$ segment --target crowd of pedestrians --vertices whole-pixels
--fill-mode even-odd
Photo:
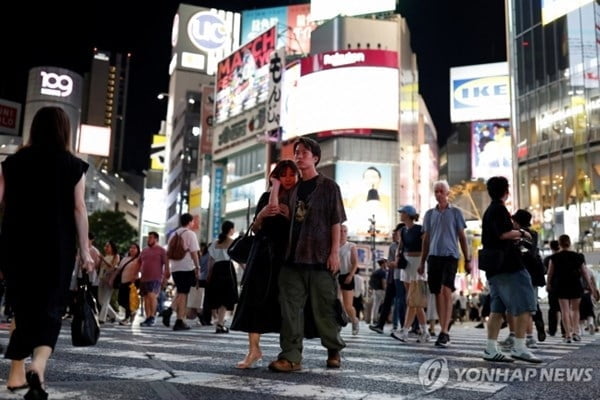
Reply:
[[[75,290],[87,275],[90,289],[98,304],[98,320],[103,324],[131,325],[139,311],[144,315],[141,328],[153,326],[158,318],[174,331],[190,330],[190,317],[202,325],[214,325],[216,334],[227,334],[230,329],[248,333],[248,350],[235,367],[245,370],[260,365],[264,356],[259,342],[263,333],[279,333],[281,351],[268,367],[277,373],[302,370],[303,338],[319,338],[327,353],[325,366],[340,369],[345,344],[340,328],[349,320],[353,336],[359,333],[361,319],[365,320],[372,331],[382,335],[387,324],[392,322],[391,337],[406,345],[413,334],[419,343],[427,343],[435,336],[434,346],[443,349],[451,345],[450,330],[455,320],[463,321],[473,311],[487,328],[487,341],[482,358],[494,362],[542,362],[532,351],[538,346],[532,335],[535,326],[540,343],[547,337],[538,301],[538,288],[545,286],[549,295],[548,334],[555,336],[560,322],[565,344],[580,340],[583,329],[595,334],[593,299],[600,300],[596,283],[582,255],[571,250],[570,236],[562,235],[552,244],[553,254],[542,260],[537,244],[537,234],[531,228],[531,214],[521,209],[511,216],[504,203],[510,192],[507,179],[499,176],[488,179],[487,188],[491,201],[482,219],[482,243],[484,250],[499,250],[503,255],[496,270],[487,270],[487,286],[481,285],[481,302],[454,288],[460,259],[468,275],[472,258],[465,233],[466,225],[462,212],[449,201],[450,189],[446,181],[435,182],[433,189],[437,205],[425,212],[422,225],[418,223],[420,213],[410,204],[398,208],[401,223],[395,228],[387,257],[377,260],[377,267],[367,281],[359,274],[357,245],[349,241],[344,207],[339,185],[316,170],[322,154],[317,141],[303,137],[294,142],[294,160],[280,160],[270,175],[270,187],[259,199],[251,228],[255,239],[240,282],[228,251],[236,229],[232,221],[223,221],[219,236],[211,244],[199,243],[193,229],[193,216],[187,213],[180,216],[180,227],[168,235],[168,250],[159,244],[159,233],[150,231],[144,249],[132,242],[122,258],[116,244],[109,239],[99,250],[88,228],[83,194],[87,164],[67,152],[69,137],[68,119],[59,108],[43,108],[32,121],[31,144],[3,162],[0,177],[0,199],[6,205],[2,228],[2,254],[26,254],[25,227],[41,222],[29,212],[33,195],[29,186],[21,183],[44,175],[43,182],[58,216],[43,223],[54,233],[43,245],[47,251],[25,257],[3,257],[1,268],[8,292],[6,306],[15,315],[6,357],[12,360],[7,383],[10,390],[28,389],[27,399],[47,399],[44,381],[46,364],[55,346],[63,317],[69,316]],[[499,344],[498,336],[502,326],[509,326],[509,336]],[[169,307],[163,304],[171,281],[174,286]],[[29,280],[32,270],[43,279]],[[174,251],[176,241],[184,254]],[[27,357],[32,356],[29,366],[24,365]],[[36,291],[35,302],[28,293]]]

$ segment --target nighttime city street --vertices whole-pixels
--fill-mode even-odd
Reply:
[[[0,318],[0,400],[268,400],[272,399],[427,400],[600,399],[600,0],[203,0],[146,2],[91,0],[80,2],[3,2],[0,14]]]

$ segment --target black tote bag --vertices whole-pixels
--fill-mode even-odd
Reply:
[[[83,272],[83,277],[82,282],[79,286],[76,295],[76,301],[73,313],[73,317],[71,327],[71,331],[72,345],[77,347],[92,346],[96,344],[100,335],[100,326],[97,317],[97,307],[95,299],[89,290],[88,285],[89,280],[86,272]]]

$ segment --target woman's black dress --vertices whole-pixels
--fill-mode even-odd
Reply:
[[[20,360],[27,357],[35,347],[45,345],[54,348],[61,326],[61,319],[65,309],[72,272],[75,264],[77,237],[74,213],[74,188],[88,168],[88,164],[68,152],[50,153],[45,149],[27,147],[8,157],[2,164],[2,172],[5,180],[4,213],[2,224],[2,236],[0,253],[2,270],[6,277],[8,293],[7,299],[13,307],[17,329],[11,335],[5,358]]]
[[[553,293],[560,299],[574,299],[581,298],[583,294],[583,287],[581,281],[581,268],[584,261],[583,255],[572,251],[560,251],[550,256],[554,267],[554,275],[551,282]]]
[[[284,261],[289,229],[289,220],[281,215],[264,219],[261,230],[257,232],[254,245],[242,279],[242,288],[239,302],[230,329],[247,332],[260,333],[279,332],[281,325],[281,315],[278,297],[278,280],[280,269]],[[268,204],[269,192],[265,192],[261,197],[256,208],[255,216]]]

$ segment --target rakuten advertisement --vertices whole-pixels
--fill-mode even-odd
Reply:
[[[384,50],[370,50],[366,49],[321,53],[301,60],[301,75],[293,94],[287,101],[285,112],[295,115],[295,126],[283,126],[288,137],[317,133],[324,135],[349,134],[362,134],[369,133],[373,130],[398,130],[399,98],[398,56],[396,52]],[[284,122],[291,119],[283,118]]]
[[[275,48],[277,37],[277,30],[273,27],[268,30],[233,53],[218,63],[216,95],[216,107],[215,122],[219,124],[261,103],[266,102],[268,94],[268,84],[269,62],[271,54]]]

